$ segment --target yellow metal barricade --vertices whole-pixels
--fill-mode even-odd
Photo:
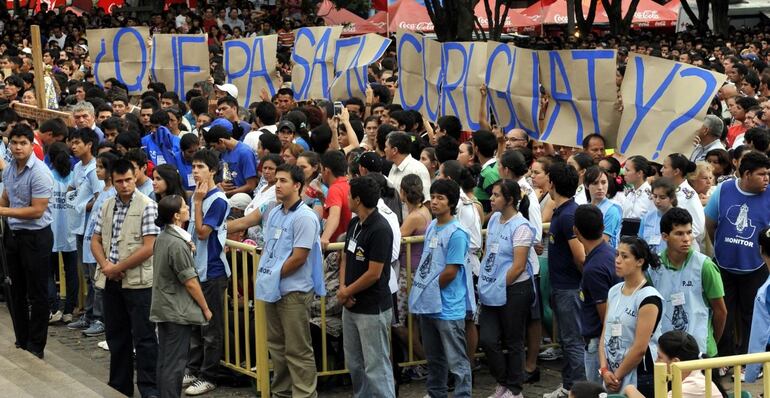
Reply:
[[[741,370],[744,365],[761,363],[765,377],[762,379],[764,395],[766,397],[770,396],[770,379],[768,375],[770,371],[770,352],[732,356],[679,362],[674,362],[668,367],[664,364],[656,364],[654,370],[655,398],[665,398],[668,394],[667,388],[668,381],[671,380],[671,390],[673,398],[682,398],[682,392],[683,372],[688,372],[705,370],[706,386],[705,397],[710,397],[712,393],[712,387],[710,382],[713,369],[717,369],[725,367],[733,367],[733,383],[734,397],[741,397],[742,391]]]

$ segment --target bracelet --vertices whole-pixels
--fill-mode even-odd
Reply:
[[[603,377],[604,374],[609,371],[609,369],[605,367],[601,367],[598,372],[600,377]]]

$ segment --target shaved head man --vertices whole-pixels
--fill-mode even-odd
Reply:
[[[506,150],[510,150],[520,148],[524,148],[528,145],[529,137],[528,135],[523,129],[515,128],[509,131],[505,136],[506,142],[505,146]]]

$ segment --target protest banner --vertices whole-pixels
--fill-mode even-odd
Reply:
[[[505,132],[515,128],[520,128],[524,130],[533,138],[538,139],[540,134],[538,121],[540,109],[539,59],[536,51],[520,48],[504,43],[488,42],[487,48],[488,60],[486,64],[486,84],[488,88],[487,104],[497,125]]]
[[[580,147],[585,136],[595,133],[603,135],[608,142],[615,142],[615,132],[610,129],[620,117],[617,106],[617,91],[615,79],[616,65],[616,52],[612,50],[563,50],[559,51],[539,51],[541,81],[546,93],[551,97],[545,118],[541,139],[550,143]]]
[[[482,108],[480,87],[485,84],[487,57],[487,42],[448,42],[442,44],[442,68],[444,72],[441,82],[441,107],[443,115],[453,115],[459,118],[465,130],[479,130],[479,113]]]
[[[14,102],[12,108],[18,116],[22,118],[35,120],[40,124],[48,120],[55,118],[61,118],[68,127],[75,127],[72,113],[59,111],[48,109],[42,109],[36,106],[26,104],[19,102]]]
[[[300,101],[312,99],[330,98],[329,93],[335,70],[334,56],[338,40],[342,31],[342,26],[332,27],[306,27],[295,30],[294,50],[292,54],[294,65],[292,69],[292,86],[295,100]]]
[[[174,34],[155,34],[153,38],[152,53],[152,60],[150,70],[153,80],[164,83],[169,91],[177,92],[181,100],[185,101],[185,93],[192,88],[196,82],[207,80],[210,74],[209,55],[207,40],[207,35],[203,34],[186,35]]]
[[[399,73],[398,78],[398,88],[394,103],[401,104],[404,109],[418,111],[430,121],[435,122],[440,115],[440,80],[443,74],[443,66],[442,59],[443,53],[441,43],[426,38],[421,35],[399,29],[397,33],[397,56]]]
[[[384,53],[392,41],[374,33],[364,35],[352,37],[338,40],[334,56],[335,77],[331,85],[331,99],[338,100],[343,100],[353,97],[364,98],[366,89],[368,85],[368,66],[378,60]]]
[[[726,79],[724,75],[689,65],[656,57],[630,54],[628,59],[625,76],[621,88],[623,111],[618,132],[617,150],[627,156],[642,155],[660,162],[665,155],[678,152],[688,154],[692,151],[692,141],[696,130],[701,127],[703,118],[713,98]]]
[[[149,27],[126,27],[124,28],[87,30],[87,37],[89,44],[89,54],[93,62],[93,73],[97,85],[103,87],[106,80],[110,78],[115,78],[127,86],[130,95],[141,94],[146,88],[148,82],[147,78],[150,61],[150,55],[148,49]]]
[[[235,85],[238,89],[239,96],[238,101],[240,105],[247,106],[253,102],[260,100],[260,93],[264,88],[271,97],[279,90],[280,82],[276,74],[277,60],[277,35],[269,35],[242,39],[228,40],[223,43],[223,65],[227,82]]]

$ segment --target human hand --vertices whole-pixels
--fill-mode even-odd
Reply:
[[[204,199],[209,190],[207,181],[200,181],[197,185],[195,190],[193,196],[195,202],[202,202]],[[223,185],[225,184],[224,182]]]
[[[482,98],[486,98],[488,94],[488,88],[485,83],[480,86],[480,91]]]
[[[321,245],[324,252],[330,243],[329,239],[327,238],[321,238]]]
[[[602,378],[609,392],[620,392],[620,382],[614,374],[614,373],[608,370],[603,373]]]
[[[108,279],[116,281],[122,279],[122,272],[118,269],[117,265],[107,260],[101,267],[101,271]]]
[[[209,310],[211,309],[206,308],[203,312],[204,318],[207,320],[205,321],[210,321],[213,316],[213,313]]]

